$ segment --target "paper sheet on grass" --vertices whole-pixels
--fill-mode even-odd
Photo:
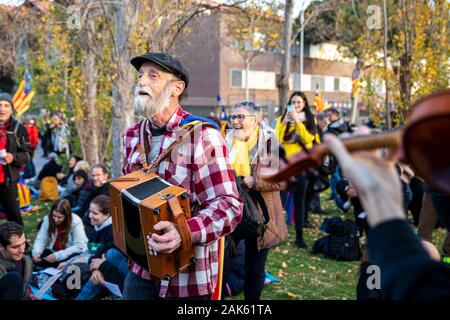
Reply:
[[[62,272],[61,271],[49,278],[39,291],[33,295],[36,299],[41,299],[42,297],[47,291],[58,279],[62,274]]]
[[[63,270],[59,270],[55,268],[51,267],[44,269],[43,272],[51,276],[53,276],[61,272]]]

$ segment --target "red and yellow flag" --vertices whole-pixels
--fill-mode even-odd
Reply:
[[[223,277],[223,273],[225,248],[225,237],[221,237],[219,240],[219,245],[218,270],[218,274],[215,289],[212,295],[211,300],[221,300],[222,293]]]
[[[27,69],[25,73],[25,80],[21,81],[20,85],[13,98],[13,102],[16,112],[16,118],[19,118],[23,113],[27,111],[30,106],[31,101],[35,94],[35,90],[32,90],[31,83],[31,77]]]

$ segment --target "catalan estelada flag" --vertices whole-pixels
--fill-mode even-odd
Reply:
[[[314,102],[316,107],[316,111],[317,113],[321,113],[325,108],[325,104],[323,99],[321,95],[320,87],[320,83],[318,80],[315,91],[315,95]]]
[[[13,98],[13,101],[16,112],[16,118],[19,118],[23,113],[27,111],[30,106],[31,101],[36,92],[32,90],[31,81],[31,76],[27,69],[25,73],[25,80],[21,81],[20,85]]]

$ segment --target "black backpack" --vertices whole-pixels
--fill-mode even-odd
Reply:
[[[348,219],[344,221],[339,217],[332,218],[326,218],[322,224],[321,230],[329,234],[321,238],[314,243],[312,250],[313,254],[323,253],[325,257],[337,260],[348,261],[359,260],[361,257],[361,252],[359,239],[360,235],[357,224],[353,221]]]
[[[268,209],[261,194],[259,192],[252,190],[246,190],[242,183],[242,177],[235,177],[237,189],[244,203],[242,216],[242,220],[236,227],[232,234],[233,238],[237,241],[241,239],[254,238],[261,239],[263,236],[270,218],[269,215]],[[257,205],[262,209],[259,212]]]

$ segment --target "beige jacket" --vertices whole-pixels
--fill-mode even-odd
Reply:
[[[251,169],[251,173],[255,180],[255,185],[253,189],[260,192],[266,204],[269,214],[270,219],[263,237],[258,244],[259,249],[266,248],[271,248],[286,240],[288,233],[285,218],[285,214],[280,195],[280,191],[285,189],[285,183],[269,183],[262,179],[259,173],[259,163],[261,158],[268,154],[268,145],[271,150],[278,150],[279,143],[274,134],[273,129],[260,122],[259,125],[260,127],[257,147],[252,150],[250,155]],[[233,139],[233,130],[227,134],[226,140],[228,148],[231,150]]]

